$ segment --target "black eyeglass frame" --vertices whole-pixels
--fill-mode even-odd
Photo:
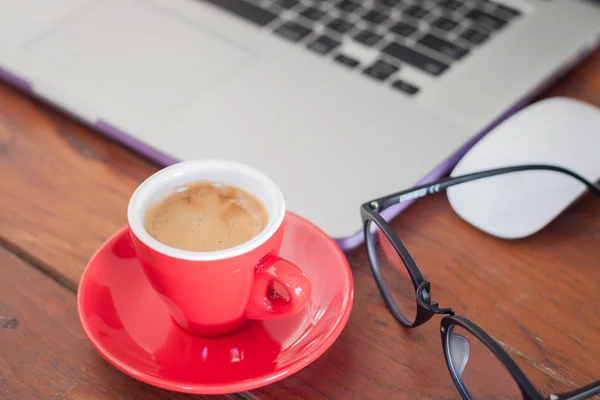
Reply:
[[[385,209],[396,204],[417,199],[440,192],[452,186],[480,179],[516,172],[542,170],[559,172],[571,176],[585,185],[591,192],[600,197],[600,186],[593,183],[574,172],[558,166],[541,164],[531,164],[492,169],[454,177],[447,178],[381,197],[362,204],[360,211],[364,228],[365,244],[371,269],[379,290],[388,308],[400,324],[407,328],[415,328],[423,324],[437,314],[446,316],[441,320],[442,345],[448,369],[458,391],[464,399],[471,399],[466,389],[454,370],[449,354],[449,340],[453,325],[460,326],[480,340],[503,364],[519,386],[524,400],[545,400],[542,394],[537,391],[525,374],[499,344],[474,323],[463,317],[457,316],[452,308],[440,308],[437,302],[431,300],[430,282],[424,278],[413,258],[401,240],[388,223],[379,213]],[[417,305],[417,311],[415,319],[412,323],[405,318],[393,304],[376,262],[373,261],[375,254],[368,230],[370,221],[376,224],[392,245],[404,263],[414,286]],[[560,394],[550,395],[548,400],[584,400],[600,392],[600,380],[575,390]]]

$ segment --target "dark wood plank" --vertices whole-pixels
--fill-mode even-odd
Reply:
[[[89,344],[79,324],[74,293],[23,262],[4,248],[0,247],[0,361],[0,398],[7,400],[50,399],[83,400],[178,399],[231,399],[227,396],[216,396],[210,397],[181,394],[155,388],[137,381],[114,368],[101,358]]]
[[[500,241],[476,231],[454,215],[443,195],[423,200],[395,220],[394,226],[415,256],[427,278],[432,281],[433,298],[471,319],[500,341],[540,388],[547,390],[565,390],[600,378],[600,342],[595,333],[600,330],[600,293],[596,292],[600,281],[600,217],[598,200],[587,196],[539,234],[520,241]],[[69,285],[75,286],[88,259],[101,242],[125,223],[125,208],[130,192],[156,167],[63,116],[46,108],[6,87],[0,86],[0,175],[6,180],[0,188],[0,240]],[[253,392],[261,397],[289,399],[458,398],[444,363],[436,318],[413,332],[399,327],[383,304],[369,271],[364,250],[359,249],[348,254],[354,273],[356,292],[355,306],[347,327],[332,348],[310,366],[285,380]],[[600,50],[543,95],[569,95],[600,106]],[[82,352],[83,363],[94,353],[88,345],[88,353]]]

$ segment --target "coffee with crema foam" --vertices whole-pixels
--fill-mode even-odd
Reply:
[[[268,216],[264,206],[256,197],[240,188],[225,184],[207,181],[199,181],[180,187],[173,193],[151,205],[146,210],[144,223],[146,231],[157,240],[168,246],[183,250],[204,252],[228,249],[244,243],[256,236],[267,226]]]

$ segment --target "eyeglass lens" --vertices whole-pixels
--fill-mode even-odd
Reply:
[[[380,278],[380,283],[389,300],[398,313],[402,315],[408,324],[412,324],[416,320],[417,311],[416,292],[409,273],[404,263],[388,238],[375,222],[369,221],[367,224],[367,240],[368,252],[371,264],[378,273]]]
[[[503,364],[487,346],[467,330],[458,325],[451,325],[447,345],[450,371],[473,400],[522,399],[522,394],[518,385],[514,378]]]

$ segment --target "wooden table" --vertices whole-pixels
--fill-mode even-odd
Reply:
[[[174,399],[203,398],[160,390],[130,378],[109,365],[93,349],[84,336],[76,312],[76,290],[87,261],[104,240],[126,223],[126,204],[135,187],[158,167],[55,111],[6,86],[0,85],[0,394],[1,399]],[[504,241],[482,234],[456,217],[443,194],[425,198],[395,220],[394,226],[431,282],[434,299],[476,322],[498,340],[542,390],[567,390],[600,378],[600,201],[588,194],[541,232],[524,240]],[[317,361],[289,378],[254,391],[220,398],[343,399],[458,399],[441,351],[438,317],[416,330],[408,331],[399,326],[384,305],[370,273],[363,247],[347,254],[355,280],[355,305],[347,327],[333,346]],[[568,95],[600,106],[600,50],[542,95]]]

